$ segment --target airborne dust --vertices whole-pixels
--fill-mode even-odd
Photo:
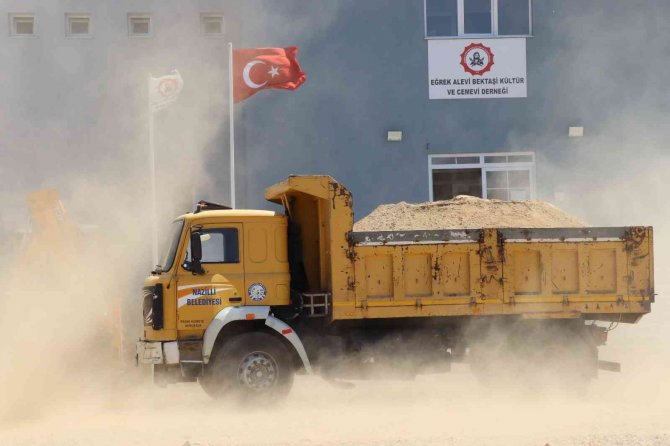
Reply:
[[[129,354],[118,356],[115,328],[122,324],[126,348],[140,333],[140,284],[150,265],[149,207],[143,82],[147,65],[156,73],[168,73],[178,59],[185,84],[215,85],[226,67],[212,60],[210,70],[197,72],[181,68],[198,56],[185,41],[169,56],[158,54],[150,60],[118,60],[113,50],[107,57],[109,72],[92,73],[88,85],[69,84],[67,71],[52,73],[53,82],[65,89],[83,88],[100,98],[87,112],[98,119],[86,120],[71,110],[80,105],[74,99],[61,110],[36,107],[55,94],[40,82],[38,74],[25,80],[35,94],[25,106],[7,91],[0,104],[0,132],[16,144],[0,146],[0,172],[6,185],[0,193],[0,340],[0,445],[216,445],[245,444],[422,445],[643,445],[670,444],[670,335],[665,324],[670,316],[669,208],[667,201],[667,174],[670,170],[665,122],[668,110],[632,106],[613,116],[598,133],[568,147],[564,160],[538,159],[538,175],[556,186],[557,194],[542,197],[594,225],[654,225],[657,302],[638,325],[621,325],[610,333],[608,346],[601,350],[601,358],[622,362],[622,374],[603,373],[584,396],[566,395],[557,385],[531,395],[514,389],[486,387],[470,375],[467,365],[456,364],[451,373],[422,376],[413,381],[390,380],[360,381],[351,390],[333,386],[316,377],[299,377],[287,402],[281,406],[244,410],[212,402],[194,383],[162,389],[153,387],[145,369],[134,369]],[[156,141],[165,156],[159,163],[161,222],[190,208],[194,195],[215,199],[222,195],[205,167],[216,148],[211,145],[225,119],[225,99],[185,92],[178,105],[157,118],[157,125],[167,130]],[[47,187],[58,188],[68,216],[80,228],[70,241],[55,248],[46,243],[28,259],[24,248],[30,239],[29,216],[24,198],[28,192]],[[19,48],[3,48],[6,59],[28,64]],[[101,94],[100,79],[121,78]],[[509,140],[508,149],[525,148],[529,141]],[[61,57],[84,64],[76,55],[63,51]],[[1,76],[21,76],[19,69],[6,71]],[[600,46],[594,55],[613,50]],[[7,103],[19,110],[10,114]]]

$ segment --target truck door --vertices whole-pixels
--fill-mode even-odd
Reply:
[[[244,266],[242,261],[243,245],[243,227],[241,223],[226,223],[201,225],[202,259],[201,261],[205,274],[194,274],[186,268],[190,257],[190,245],[178,269],[177,284],[177,326],[180,338],[195,336],[200,337],[215,315],[225,307],[243,304],[244,276]]]
[[[266,305],[273,306],[290,305],[290,277],[287,250],[287,222],[274,219],[256,222],[245,222],[244,226],[245,234],[244,266],[245,272],[245,288],[241,290],[244,295],[246,305]]]

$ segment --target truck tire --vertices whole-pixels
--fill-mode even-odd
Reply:
[[[225,398],[236,399],[246,403],[261,401],[265,404],[269,401],[281,400],[288,394],[292,386],[295,371],[287,348],[275,337],[266,333],[255,332],[240,334],[228,340],[218,349],[199,380],[203,389],[207,394],[216,399]]]

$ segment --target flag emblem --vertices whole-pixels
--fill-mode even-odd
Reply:
[[[157,78],[150,78],[150,102],[153,109],[156,110],[163,108],[172,102],[176,100],[183,87],[183,80],[180,74],[177,70],[173,70],[170,74]]]

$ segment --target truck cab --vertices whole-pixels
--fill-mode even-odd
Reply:
[[[151,288],[160,285],[163,289],[163,323],[159,330],[149,326],[145,328],[146,339],[164,340],[169,339],[197,339],[202,337],[206,328],[217,313],[229,306],[284,306],[290,303],[290,281],[286,242],[287,232],[287,218],[270,211],[252,210],[207,210],[181,216],[173,222],[170,244],[163,262],[152,276],[146,280],[145,287]],[[200,241],[201,259],[193,261],[191,250],[191,240],[197,236]],[[156,315],[147,313],[151,308],[147,302],[145,306],[145,322]]]
[[[162,262],[145,281],[143,291],[144,337],[138,344],[138,360],[154,364],[154,372],[159,381],[167,382],[202,376],[203,368],[208,362],[219,334],[211,331],[208,339],[207,330],[219,326],[212,321],[219,315],[219,324],[243,320],[251,330],[253,320],[266,321],[270,318],[285,330],[284,324],[270,316],[270,308],[289,308],[291,304],[289,268],[287,250],[287,218],[272,211],[219,209],[208,210],[206,206],[199,207],[196,212],[183,215],[174,220],[168,246]],[[269,328],[267,332],[276,337],[289,335]],[[291,347],[291,342],[282,341],[277,345]],[[203,343],[210,341],[205,350],[203,358]]]
[[[264,210],[235,210],[201,201],[195,212],[179,216],[172,224],[172,231],[162,262],[145,281],[143,289],[144,331],[137,345],[137,362],[152,364],[155,380],[160,383],[197,379],[209,394],[234,393],[244,395],[285,393],[290,387],[295,371],[311,372],[311,364],[297,331],[298,325],[325,326],[329,321],[329,297],[333,286],[346,291],[350,284],[346,274],[351,268],[342,268],[341,261],[349,263],[347,234],[353,225],[350,193],[330,177],[324,176],[293,177],[266,190],[266,199],[284,206],[286,215]]]

